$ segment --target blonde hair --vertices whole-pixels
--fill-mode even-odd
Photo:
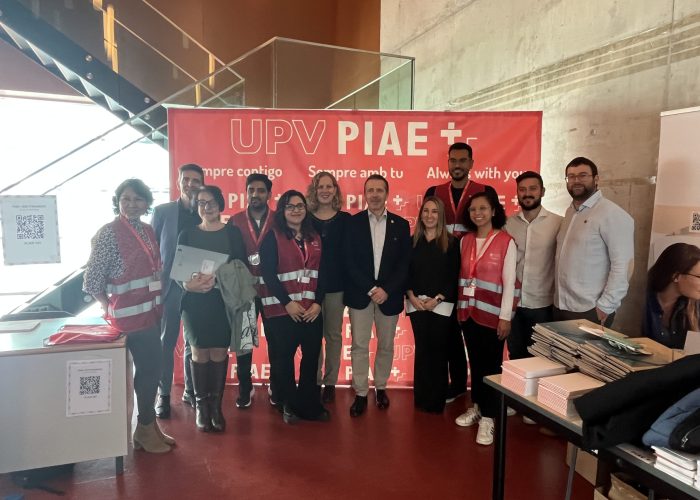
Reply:
[[[444,254],[447,252],[449,244],[450,235],[446,228],[445,215],[445,207],[443,201],[439,198],[435,196],[427,196],[424,200],[420,208],[416,225],[413,237],[413,246],[415,247],[420,239],[424,236],[426,229],[422,219],[422,213],[425,206],[428,202],[432,202],[436,204],[438,211],[438,218],[436,230],[436,241],[438,246]]]
[[[312,179],[311,183],[308,188],[306,197],[308,202],[309,212],[314,213],[319,209],[319,203],[317,195],[318,184],[319,184],[321,178],[326,176],[330,178],[336,190],[336,192],[331,203],[332,208],[337,211],[341,209],[341,199],[342,199],[340,187],[335,177],[329,172],[325,171],[317,172]]]

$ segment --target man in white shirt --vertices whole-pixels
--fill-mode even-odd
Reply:
[[[367,178],[364,188],[368,209],[351,217],[346,225],[346,241],[345,257],[347,265],[347,283],[344,292],[344,304],[349,307],[352,341],[351,353],[352,367],[352,385],[357,395],[350,409],[351,417],[358,417],[366,411],[369,387],[369,346],[373,324],[376,328],[377,348],[374,363],[374,376],[376,404],[379,409],[387,409],[390,403],[385,389],[391,372],[394,354],[394,338],[399,315],[403,309],[405,288],[412,249],[409,225],[405,219],[388,211],[385,206],[389,189],[388,183],[383,176],[375,174]]]
[[[516,312],[507,341],[510,359],[518,359],[530,356],[526,348],[531,345],[532,327],[537,323],[552,321],[552,309],[554,289],[554,264],[556,249],[557,235],[561,225],[562,217],[547,210],[540,203],[545,193],[542,178],[537,172],[527,171],[516,177],[518,203],[521,208],[520,212],[508,218],[505,229],[513,238],[517,246],[517,277],[521,284],[521,300]]]
[[[634,222],[631,216],[613,202],[604,198],[598,188],[598,168],[592,161],[583,157],[576,157],[565,168],[567,188],[573,199],[572,204],[567,210],[558,235],[555,269],[554,320],[585,319],[610,327],[615,314],[627,292],[634,261]]]

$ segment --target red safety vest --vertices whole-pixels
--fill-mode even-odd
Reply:
[[[233,215],[230,219],[232,223],[238,227],[241,232],[243,241],[246,249],[246,253],[248,258],[246,263],[251,274],[259,279],[256,288],[260,297],[264,292],[260,283],[261,270],[260,261],[260,247],[265,236],[269,231],[273,222],[274,212],[269,210],[264,223],[261,229],[259,237],[256,234],[253,226],[254,222],[252,222],[246,209]]]
[[[493,237],[485,251],[477,261],[475,266],[470,262],[476,245],[476,235],[472,232],[465,235],[460,242],[461,252],[461,265],[459,281],[458,304],[457,314],[459,322],[463,322],[471,317],[476,323],[494,329],[498,326],[503,288],[502,277],[503,265],[509,243],[513,239],[504,231],[499,231]],[[520,291],[520,283],[516,280],[513,305],[514,312],[519,301]],[[475,286],[472,297],[467,292],[472,282]],[[473,266],[473,276],[469,270]]]
[[[106,317],[110,325],[121,332],[135,332],[159,324],[161,316],[161,289],[150,291],[149,285],[159,280],[162,269],[159,249],[153,228],[144,222],[143,227],[150,243],[150,249],[127,221],[120,217],[110,223],[116,238],[120,256],[126,271],[118,278],[109,280],[106,290],[108,297],[108,309]]]
[[[443,202],[445,206],[446,227],[455,237],[459,238],[469,231],[464,224],[465,209],[471,196],[486,189],[485,185],[471,181],[469,180],[460,198],[456,202],[452,199],[451,182],[435,186],[435,196],[439,197]]]
[[[315,293],[317,286],[321,257],[321,238],[316,234],[311,241],[305,241],[306,257],[304,257],[297,243],[275,228],[272,230],[277,242],[278,254],[277,276],[291,300],[299,302],[306,309],[314,303],[316,297]],[[288,315],[284,305],[264,287],[265,295],[261,296],[265,318]]]

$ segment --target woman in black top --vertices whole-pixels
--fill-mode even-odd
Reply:
[[[333,402],[335,398],[335,388],[339,373],[342,345],[342,328],[344,311],[343,296],[344,280],[343,237],[346,223],[351,214],[340,210],[342,203],[341,190],[334,176],[328,172],[322,171],[314,176],[307,192],[307,197],[312,225],[322,238],[325,263],[325,297],[322,304],[322,311],[324,322],[323,336],[325,340],[325,366],[323,348],[320,356],[317,377],[318,386],[324,385],[322,399],[324,403]]]
[[[643,326],[643,334],[669,347],[680,349],[684,347],[688,329],[697,332],[700,328],[700,250],[697,246],[684,243],[676,243],[666,248],[648,272],[647,297],[646,311]]]
[[[263,285],[260,293],[267,324],[266,334],[275,340],[268,344],[275,350],[271,358],[275,360],[275,366],[271,368],[277,373],[278,389],[283,405],[283,420],[291,425],[300,419],[328,421],[331,414],[321,405],[319,387],[315,382],[322,339],[323,321],[321,306],[324,296],[322,253],[322,244],[308,217],[306,201],[301,192],[290,190],[281,196],[274,216],[272,228],[263,239],[260,250]],[[295,356],[300,346],[302,355],[300,366],[298,387],[295,382]]]
[[[407,310],[413,329],[415,341],[414,384],[414,404],[417,409],[432,413],[441,413],[444,409],[448,386],[448,336],[454,325],[455,317],[460,256],[458,242],[446,229],[444,204],[438,197],[430,196],[424,200],[413,237],[413,249],[410,267],[407,295],[408,299]]]
[[[214,270],[204,270],[193,274],[192,279],[182,284],[185,290],[181,303],[181,311],[186,339],[192,347],[192,374],[196,405],[196,427],[203,431],[222,431],[226,428],[221,406],[228,366],[228,350],[231,340],[231,330],[220,290],[216,287]],[[204,186],[196,193],[193,204],[197,209],[202,221],[198,226],[181,231],[177,244],[228,254],[232,259],[246,260],[246,252],[240,231],[235,225],[227,225],[220,221],[220,215],[226,203],[221,191],[217,186]]]

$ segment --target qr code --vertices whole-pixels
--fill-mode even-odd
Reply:
[[[79,393],[81,396],[90,395],[95,395],[100,393],[100,376],[80,376],[80,384]]]
[[[18,240],[29,239],[44,239],[45,227],[45,220],[43,215],[16,215],[16,222],[17,230],[16,235]]]
[[[700,212],[693,211],[692,214],[689,230],[689,232],[700,232]]]

